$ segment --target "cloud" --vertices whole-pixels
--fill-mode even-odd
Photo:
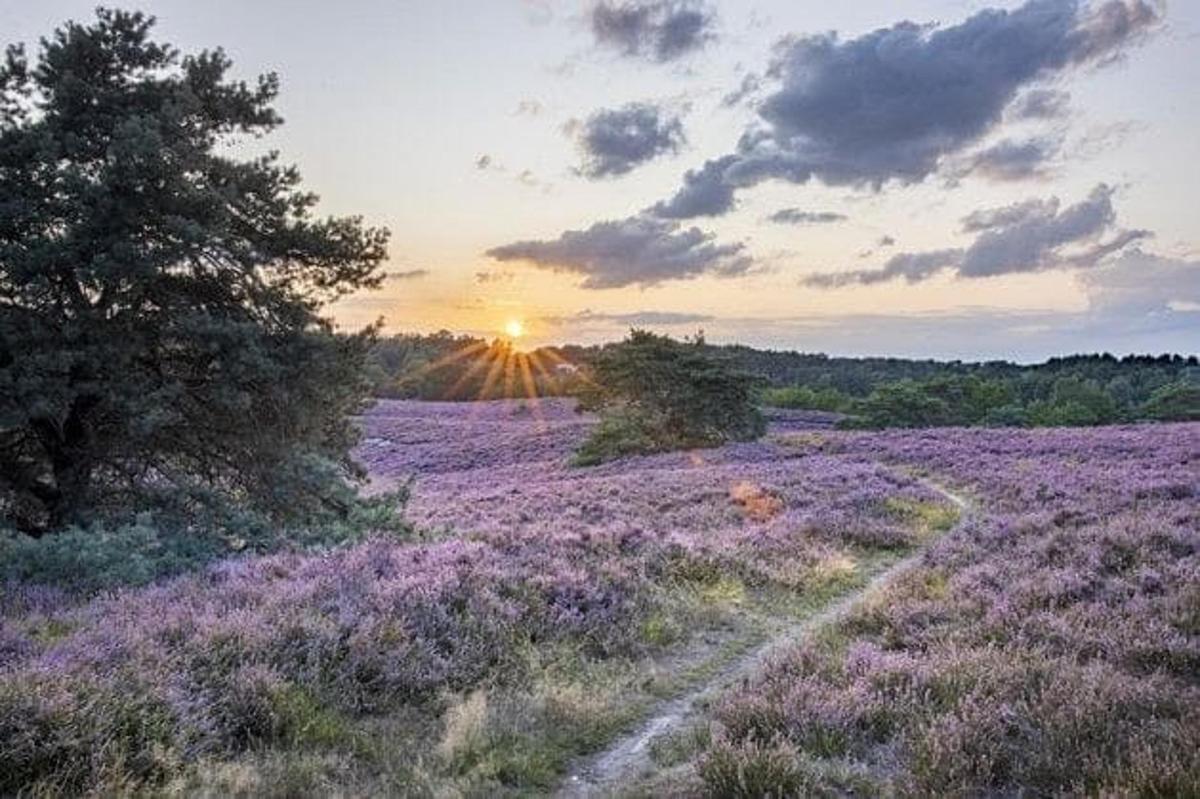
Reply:
[[[544,106],[539,100],[526,98],[519,101],[514,112],[515,115],[522,116],[522,115],[535,117],[541,114],[544,110]]]
[[[1070,99],[1069,93],[1052,89],[1044,89],[1040,88],[1030,90],[1018,98],[1009,108],[1009,115],[1016,120],[1043,120],[1060,118],[1066,115]]]
[[[1094,158],[1107,151],[1122,146],[1129,138],[1145,128],[1144,124],[1127,120],[1101,125],[1093,126],[1085,131],[1073,144],[1071,148],[1073,156],[1084,159]]]
[[[736,107],[757,93],[762,85],[762,79],[754,73],[750,73],[744,76],[738,87],[724,96],[721,101],[721,106],[727,108]]]
[[[684,185],[674,197],[655,206],[655,213],[671,219],[725,213],[734,206],[734,191],[774,178],[801,184],[816,179],[830,185],[881,187],[885,182],[913,183],[937,172],[944,158],[961,154],[1002,123],[1005,110],[1024,89],[1084,65],[1110,62],[1155,25],[1159,16],[1146,0],[1106,0],[1098,5],[1082,5],[1072,0],[1030,0],[1014,10],[984,9],[958,25],[939,28],[905,21],[843,42],[834,33],[785,39],[769,72],[779,87],[757,105],[759,119],[741,138],[733,153],[711,160],[685,176]]]
[[[392,271],[388,272],[384,275],[387,280],[398,281],[411,280],[421,278],[430,274],[429,270],[425,269],[410,269],[412,270]]]
[[[544,193],[549,193],[553,188],[553,184],[543,180],[532,170],[527,168],[522,170],[514,176],[514,180],[521,185],[531,188],[538,188]]]
[[[631,103],[619,108],[597,111],[582,122],[569,126],[584,157],[578,173],[593,179],[622,175],[660,155],[677,152],[685,140],[682,122],[679,117],[669,114],[657,106],[646,103]]]
[[[1054,213],[1059,202],[1054,198],[1047,200],[1034,198],[998,208],[982,209],[973,211],[961,220],[961,224],[963,232],[977,232],[1015,225],[1026,219],[1039,215],[1043,216]]]
[[[1017,311],[978,307],[939,313],[708,317],[695,319],[665,312],[657,323],[655,311],[614,314],[585,312],[552,318],[546,322],[563,328],[564,334],[579,343],[613,340],[631,325],[703,324],[708,341],[727,341],[786,350],[802,345],[806,351],[849,355],[984,360],[998,358],[1035,361],[1072,352],[1153,353],[1165,352],[1200,353],[1200,260],[1178,259],[1145,253],[1135,247],[1097,267],[1077,274],[1088,304],[1082,311]]]
[[[1092,268],[1108,256],[1149,235],[1147,230],[1116,230],[1116,216],[1111,200],[1114,189],[1102,183],[1092,190],[1087,199],[1062,209],[1058,198],[1031,200],[999,208],[976,211],[963,219],[963,231],[977,234],[971,245],[963,249],[947,249],[918,253],[901,253],[891,257],[881,268],[809,275],[803,282],[810,287],[829,288],[855,284],[867,285],[903,278],[909,282],[919,282],[949,268],[959,277],[975,278],[1062,268]],[[1110,232],[1114,234],[1107,242],[1100,242],[1101,237]]]
[[[791,224],[795,225],[810,224],[821,224],[839,222],[848,219],[846,215],[834,212],[811,212],[792,207],[778,210],[768,217],[769,221],[779,224]]]
[[[735,185],[725,177],[727,170],[738,162],[738,156],[730,155],[708,161],[699,170],[690,170],[685,174],[683,187],[669,200],[657,203],[650,211],[654,214],[665,219],[688,219],[700,216],[718,216],[733,209]]]
[[[1200,267],[1200,261],[1190,261],[1149,254],[1135,248],[1128,251],[1101,268],[1081,273],[1078,278],[1089,296],[1092,311],[1111,315],[1118,311],[1124,314],[1191,314],[1196,324],[1196,330],[1200,331]]]
[[[961,261],[963,253],[962,249],[945,249],[918,253],[900,253],[890,258],[882,268],[828,273],[818,273],[805,277],[802,282],[807,286],[817,288],[833,288],[856,284],[867,285],[890,281],[902,277],[911,282],[923,280],[949,267],[955,266]]]
[[[510,282],[516,277],[513,272],[506,270],[491,270],[489,271],[480,271],[475,273],[475,282],[481,284]]]
[[[1037,137],[1021,142],[1005,139],[969,156],[962,165],[953,171],[952,180],[976,173],[997,181],[1014,181],[1047,176],[1046,166],[1061,150],[1061,140],[1054,137]]]
[[[1062,252],[1065,246],[1094,242],[1116,225],[1116,217],[1111,200],[1113,189],[1101,183],[1093,189],[1086,200],[1060,210],[1058,198],[1053,198],[1039,206],[1025,204],[1023,213],[1011,214],[1001,222],[986,227],[966,252],[958,270],[962,277],[983,277],[1016,272],[1037,271],[1070,265],[1084,268],[1092,266],[1101,258],[1135,240],[1150,235],[1145,231],[1118,231],[1115,239],[1107,244],[1099,244],[1090,249],[1069,254]]]
[[[474,163],[476,168],[480,170],[486,170],[497,167],[492,156],[485,153],[477,157]]]
[[[499,261],[525,261],[539,268],[584,276],[581,287],[591,289],[613,288],[633,285],[650,286],[669,280],[688,279],[704,275],[727,277],[745,274],[752,264],[741,243],[719,244],[714,241],[714,236],[695,227],[685,228],[677,223],[637,214],[627,219],[599,222],[586,229],[566,231],[556,239],[520,241],[488,250],[486,254]]]
[[[896,242],[892,236],[888,235],[883,235],[878,239],[876,243],[878,247],[888,247],[893,246]]]
[[[706,314],[664,311],[639,311],[627,313],[606,313],[585,310],[566,316],[544,316],[541,321],[554,326],[578,326],[590,324],[629,326],[669,326],[694,324],[712,321],[716,317]]]
[[[979,307],[942,314],[860,314],[831,317],[803,317],[787,319],[717,319],[704,325],[708,341],[731,340],[756,346],[789,349],[802,342],[805,350],[847,355],[977,360],[1006,359],[1030,362],[1071,353],[1107,351],[1116,354],[1178,352],[1186,354],[1200,352],[1200,312],[1170,309],[1168,304],[1153,311],[1131,306],[1092,306],[1081,312],[1011,311]],[[1191,271],[1200,275],[1200,264],[1191,263]]]
[[[659,62],[667,62],[701,48],[715,37],[714,29],[715,15],[705,6],[690,0],[627,0],[623,2],[601,0],[592,7],[589,16],[590,27],[597,43],[627,56],[643,58]]]
[[[1000,358],[1033,361],[1074,352],[1111,352],[1117,355],[1138,352],[1200,352],[1200,260],[1169,258],[1132,249],[1076,276],[1088,302],[1082,311],[1017,311],[978,307],[938,313],[768,316],[721,316],[653,311],[622,313],[582,312],[539,320],[563,330],[563,335],[578,343],[608,341],[618,337],[630,326],[703,325],[708,339],[781,349],[803,346],[805,350],[850,355],[876,355],[973,360]]]

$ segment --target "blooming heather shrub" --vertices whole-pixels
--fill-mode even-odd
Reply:
[[[756,762],[757,752],[736,753],[760,741],[783,741],[804,757],[849,757],[877,775],[876,791],[888,789],[907,795],[1194,795],[1200,790],[1200,636],[1195,622],[1200,571],[1200,425],[1178,425],[1077,431],[924,431],[846,436],[847,453],[874,452],[891,461],[925,469],[968,490],[982,506],[970,523],[932,546],[922,565],[877,598],[862,604],[827,640],[793,649],[767,668],[757,681],[727,693],[714,713],[726,739],[721,756]],[[706,782],[713,794],[725,793],[724,777]]]
[[[154,782],[182,762],[227,758],[248,750],[312,742],[338,748],[364,718],[398,711],[437,714],[445,696],[522,683],[534,648],[549,652],[566,649],[590,661],[632,657],[679,640],[688,630],[667,634],[676,589],[728,598],[767,584],[808,593],[856,571],[856,560],[868,545],[905,546],[915,541],[912,530],[888,510],[888,499],[931,503],[937,497],[914,480],[861,455],[799,454],[766,441],[618,461],[584,471],[567,467],[569,453],[592,423],[562,403],[542,402],[519,414],[508,404],[383,403],[364,419],[363,456],[380,482],[402,486],[415,476],[410,513],[419,526],[453,533],[422,540],[385,536],[318,553],[293,551],[223,560],[191,574],[142,588],[120,590],[82,602],[51,588],[11,584],[0,597],[0,740],[24,741],[23,746],[0,746],[0,769],[15,785],[78,792]],[[544,780],[553,778],[553,767],[515,744],[507,774],[523,761]],[[749,513],[745,498],[770,497],[771,513]],[[581,734],[577,746],[601,743]]]
[[[799,766],[797,754],[786,741],[777,739],[768,744],[762,744],[751,738],[734,743],[719,737],[707,750],[698,765],[698,773],[712,792],[718,796],[751,798],[796,796],[811,792],[814,787]]]
[[[129,752],[120,763],[150,756],[150,741],[128,735],[132,729],[162,730],[152,741],[175,754],[232,752],[290,735],[281,703],[300,689],[328,708],[346,713],[383,712],[405,702],[428,702],[442,691],[468,688],[490,675],[517,669],[522,645],[530,639],[582,641],[599,653],[627,652],[634,643],[635,586],[618,572],[591,580],[563,559],[537,552],[510,556],[480,542],[449,541],[422,547],[401,547],[381,541],[323,556],[280,555],[222,563],[196,576],[54,612],[79,630],[49,645],[28,639],[7,647],[9,659],[3,664],[3,739],[28,741],[27,747],[0,746],[0,770],[27,786],[38,780],[84,786],[104,775],[104,762],[78,776],[60,752]],[[155,714],[155,725],[130,720],[129,697],[142,697]],[[123,775],[134,780],[154,777],[154,771],[140,765]],[[29,695],[50,697],[31,710]]]
[[[83,677],[67,682],[46,674],[31,673],[0,681],[0,777],[0,794],[12,795],[36,786],[53,793],[79,793],[102,781],[113,785],[162,778],[172,766],[173,718],[161,698],[145,691],[135,676],[123,670],[107,679]]]

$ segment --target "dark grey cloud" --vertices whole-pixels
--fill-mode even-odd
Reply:
[[[716,318],[712,315],[683,312],[659,311],[640,311],[625,313],[606,313],[585,310],[566,316],[552,316],[544,317],[540,320],[555,326],[574,326],[591,324],[640,326],[645,325],[666,326],[696,324],[711,321]]]
[[[677,152],[685,140],[682,122],[680,118],[655,105],[647,103],[631,103],[616,109],[599,110],[571,128],[583,157],[578,173],[593,179],[622,175],[660,155]]]
[[[717,216],[727,212],[734,207],[735,184],[727,178],[727,170],[738,162],[738,156],[731,155],[708,161],[699,169],[686,172],[681,189],[669,200],[657,203],[650,211],[657,216],[669,219],[688,219],[700,216]]]
[[[967,277],[982,277],[1014,272],[1035,271],[1064,266],[1088,267],[1094,265],[1098,259],[1136,239],[1148,236],[1146,231],[1116,231],[1116,237],[1107,244],[1097,244],[1098,239],[1116,226],[1116,215],[1111,200],[1114,189],[1102,183],[1092,190],[1087,199],[1060,210],[1058,198],[1053,198],[1039,206],[1025,204],[1024,214],[1012,214],[1002,222],[985,227],[966,252],[958,270],[960,275]],[[1092,244],[1090,249],[1065,255],[1061,248],[1077,244]]]
[[[891,257],[881,268],[809,275],[804,281],[805,285],[822,288],[879,283],[902,278],[909,282],[919,282],[945,270],[953,270],[958,277],[974,278],[1061,268],[1092,268],[1108,256],[1149,235],[1149,231],[1116,229],[1116,216],[1111,199],[1114,189],[1101,183],[1085,200],[1062,209],[1059,199],[1032,200],[1000,208],[974,212],[963,220],[963,231],[978,234],[970,247],[915,253],[901,253]],[[1100,240],[1111,233],[1107,241]]]
[[[961,166],[956,169],[952,179],[956,179],[969,174],[980,174],[993,180],[1004,181],[1014,181],[1047,176],[1047,165],[1060,153],[1062,141],[1055,137],[1043,136],[1021,141],[1005,139],[969,156]]]
[[[684,185],[674,197],[655,206],[655,213],[671,219],[725,213],[733,207],[735,190],[774,178],[802,184],[816,178],[830,185],[881,187],[885,182],[915,183],[938,171],[944,158],[961,154],[1000,124],[1006,108],[1025,90],[1077,67],[1110,61],[1158,22],[1157,11],[1145,0],[1110,0],[1087,6],[1072,0],[1030,0],[1014,10],[984,9],[958,25],[939,28],[905,21],[843,42],[834,33],[786,39],[770,71],[779,87],[757,105],[759,121],[741,137],[734,153],[710,161],[685,176]]]
[[[396,281],[411,280],[421,278],[430,274],[429,270],[425,269],[410,269],[412,270],[390,271],[385,274],[385,279]]]
[[[762,79],[757,75],[752,72],[744,76],[738,87],[724,96],[721,101],[721,106],[729,108],[734,107],[741,104],[749,98],[755,95],[760,89],[762,85]]]
[[[977,210],[969,214],[960,221],[963,232],[976,232],[1015,225],[1026,219],[1055,213],[1059,202],[1055,198],[1047,199],[1034,198],[1005,206],[994,208]]]
[[[893,246],[896,242],[892,236],[888,235],[884,235],[878,239],[877,244],[878,247],[888,247]]]
[[[1009,113],[1013,119],[1024,120],[1037,120],[1056,119],[1066,115],[1070,99],[1070,94],[1059,90],[1039,88],[1030,90],[1022,95],[1010,106]]]
[[[715,37],[715,16],[707,6],[692,0],[626,0],[622,2],[601,0],[592,7],[589,16],[590,27],[597,43],[615,50],[626,56],[639,57],[661,62],[667,62],[701,48]]]
[[[793,207],[781,209],[773,213],[768,217],[769,221],[779,224],[801,225],[806,224],[822,224],[838,222],[846,220],[847,216],[840,213],[824,211],[820,212],[805,211]]]
[[[741,243],[719,244],[714,241],[714,236],[695,227],[685,228],[677,223],[637,214],[627,219],[599,222],[586,229],[566,231],[556,239],[520,241],[488,250],[486,254],[499,261],[524,261],[540,268],[584,276],[581,287],[592,289],[613,288],[633,285],[648,286],[671,280],[694,278],[703,275],[729,277],[748,273],[752,263]]]
[[[865,285],[887,282],[903,277],[909,282],[916,282],[926,279],[947,268],[955,266],[962,261],[963,249],[944,249],[917,253],[900,253],[892,257],[879,269],[856,270],[832,273],[818,273],[805,277],[802,284],[816,288],[833,288],[856,284]]]

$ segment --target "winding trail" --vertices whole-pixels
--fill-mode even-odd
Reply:
[[[582,761],[570,772],[556,795],[564,798],[610,796],[636,779],[649,773],[654,766],[650,753],[650,744],[661,735],[679,729],[702,713],[700,707],[704,700],[714,698],[731,685],[756,673],[769,658],[784,648],[800,642],[811,633],[843,619],[866,596],[886,587],[919,564],[925,552],[924,546],[873,577],[865,586],[836,600],[817,613],[784,627],[766,642],[733,660],[708,680],[676,698],[664,701],[655,708],[653,714],[636,729],[613,741],[607,749]],[[920,483],[959,508],[960,517],[947,535],[960,528],[972,514],[971,504],[962,496],[926,479]]]

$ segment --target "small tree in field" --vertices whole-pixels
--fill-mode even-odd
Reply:
[[[274,155],[238,159],[227,146],[242,137],[259,137],[282,122],[271,106],[278,89],[274,74],[250,85],[227,78],[230,62],[220,50],[185,57],[149,37],[154,20],[137,13],[101,10],[91,25],[68,23],[43,42],[35,62],[14,45],[0,66],[0,516],[35,534],[80,520],[95,511],[173,497],[192,508],[200,498],[246,503],[271,512],[303,514],[346,501],[348,452],[355,436],[347,416],[364,398],[361,371],[371,333],[340,337],[319,314],[324,304],[353,290],[378,285],[388,234],[352,218],[313,219],[314,195],[301,191],[299,173]]]
[[[604,348],[592,364],[592,381],[580,393],[580,408],[601,412],[601,423],[577,453],[576,464],[589,465],[626,454],[715,446],[730,440],[751,440],[763,434],[766,425],[753,399],[757,378],[733,369],[727,363],[710,354],[701,337],[682,342],[641,330],[633,330],[625,341]]]

